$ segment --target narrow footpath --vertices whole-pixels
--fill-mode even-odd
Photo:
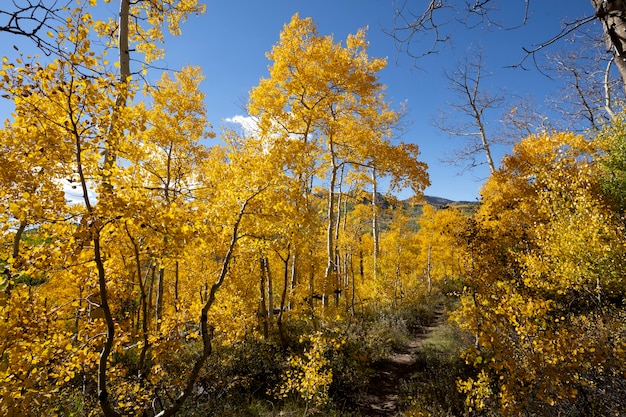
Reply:
[[[410,379],[413,374],[419,371],[416,366],[416,354],[424,342],[430,338],[433,331],[444,323],[443,306],[435,310],[435,315],[432,323],[424,328],[422,333],[416,334],[412,339],[396,350],[387,358],[375,364],[374,369],[375,373],[370,380],[366,394],[359,400],[359,408],[362,416],[401,416],[397,407],[398,395],[402,381]]]

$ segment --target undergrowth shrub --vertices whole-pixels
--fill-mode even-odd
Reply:
[[[365,390],[373,372],[371,368],[372,359],[365,350],[361,338],[357,338],[353,333],[348,333],[344,344],[335,353],[331,359],[331,366],[333,370],[333,381],[330,387],[330,392],[333,399],[339,402],[357,395]]]
[[[292,393],[296,393],[308,404],[319,406],[326,405],[330,399],[328,394],[333,378],[333,370],[331,366],[331,358],[334,354],[345,342],[344,338],[335,331],[327,332],[317,331],[310,335],[301,337],[301,343],[306,343],[306,347],[302,354],[291,354],[288,359],[288,367],[282,373],[280,385],[270,391],[278,398],[285,398]]]
[[[409,332],[405,319],[394,314],[386,313],[380,313],[379,317],[375,320],[369,323],[362,323],[363,328],[360,339],[362,344],[364,353],[366,354],[370,361],[374,362],[382,359],[390,355],[395,347],[399,346],[409,338]]]
[[[460,354],[470,339],[454,325],[444,324],[434,331],[432,335],[422,346],[416,356],[414,377],[401,383],[398,406],[405,411],[405,415],[409,417],[443,417],[466,416],[465,396],[457,390],[457,380],[475,376],[476,370],[471,366],[466,364]]]
[[[275,386],[279,381],[283,361],[281,349],[273,342],[251,337],[238,344],[227,346],[216,346],[213,354],[209,357],[195,388],[193,398],[187,402],[186,407],[180,414],[186,416],[229,415],[253,415],[243,411],[257,401],[270,404],[272,399],[266,393],[269,388]]]

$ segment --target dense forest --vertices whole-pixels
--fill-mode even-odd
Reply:
[[[358,400],[368,383],[373,365],[431,322],[436,310],[446,310],[447,345],[422,354],[424,380],[407,381],[399,404],[408,416],[619,415],[626,414],[626,229],[626,126],[619,114],[593,132],[582,134],[545,128],[521,137],[484,185],[479,203],[428,204],[422,193],[430,182],[417,145],[396,139],[402,116],[386,99],[378,74],[388,62],[368,55],[366,33],[361,29],[341,42],[318,32],[313,20],[294,15],[269,53],[269,73],[250,92],[246,110],[259,122],[254,134],[225,130],[216,134],[207,121],[200,67],[161,72],[150,65],[165,54],[161,44],[167,31],[178,34],[185,19],[206,9],[196,1],[120,1],[120,20],[98,20],[91,1],[46,9],[45,3],[27,2],[3,30],[31,38],[43,54],[2,60],[0,91],[15,109],[0,130],[0,412],[7,416],[359,415]],[[25,16],[43,16],[37,30],[25,31],[18,23]],[[401,202],[392,193],[411,188],[416,197]],[[159,82],[150,83],[146,73],[162,73]],[[383,180],[389,193],[378,191]],[[68,198],[68,189],[82,198]]]

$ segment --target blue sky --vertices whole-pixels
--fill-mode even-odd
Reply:
[[[457,200],[477,200],[481,185],[489,173],[485,167],[459,175],[460,168],[440,162],[454,147],[462,144],[459,139],[450,138],[433,127],[432,118],[452,100],[446,79],[442,76],[444,69],[452,70],[467,48],[483,48],[487,70],[497,74],[485,80],[485,88],[504,89],[509,96],[533,96],[540,107],[547,96],[556,95],[561,87],[558,81],[551,81],[531,67],[528,71],[505,68],[518,62],[523,56],[522,48],[547,40],[560,31],[561,22],[592,14],[592,8],[589,1],[548,0],[531,2],[533,15],[525,27],[515,30],[466,30],[458,25],[454,27],[453,42],[438,54],[419,60],[419,70],[406,55],[399,54],[392,38],[382,31],[393,27],[394,7],[403,0],[266,0],[206,0],[207,13],[201,16],[193,16],[182,27],[181,37],[167,39],[165,65],[174,70],[186,65],[201,66],[206,77],[201,89],[205,92],[209,118],[217,134],[227,120],[244,115],[244,106],[251,88],[267,75],[270,62],[265,55],[277,41],[283,26],[297,12],[303,17],[312,17],[321,34],[332,34],[337,42],[345,39],[347,35],[368,26],[369,56],[389,58],[388,66],[380,74],[380,81],[387,86],[387,99],[398,105],[406,101],[408,105],[410,126],[405,130],[402,140],[419,144],[422,160],[427,162],[432,185],[426,190],[426,194]],[[519,23],[525,2],[521,0],[498,1],[505,8],[497,17],[504,25],[512,26]],[[427,1],[408,0],[415,8],[424,7]],[[499,114],[487,115],[492,127],[496,126]],[[112,1],[106,7],[115,15],[118,2]],[[495,155],[499,159],[508,149],[498,148]],[[8,44],[3,41],[7,35],[1,34],[0,44]],[[457,117],[448,112],[451,118]]]
[[[454,28],[454,43],[435,56],[430,56],[418,62],[419,69],[415,68],[413,60],[398,52],[391,37],[382,30],[392,28],[396,0],[274,0],[261,2],[257,0],[236,1],[208,0],[206,14],[190,20],[183,28],[183,34],[180,38],[168,40],[167,62],[173,69],[184,64],[201,65],[206,78],[202,87],[206,94],[209,117],[216,130],[229,118],[244,114],[242,106],[246,102],[249,90],[268,74],[269,61],[265,55],[277,41],[283,26],[297,12],[303,17],[312,17],[321,34],[332,34],[336,41],[344,40],[348,34],[367,25],[370,56],[389,58],[388,66],[380,74],[380,81],[387,86],[387,98],[397,105],[406,100],[408,104],[410,125],[401,140],[417,143],[420,147],[422,160],[428,163],[431,184],[425,193],[456,200],[477,200],[481,185],[488,174],[486,166],[460,175],[460,168],[442,163],[452,147],[461,145],[459,138],[450,138],[433,127],[432,118],[452,100],[447,82],[442,76],[444,68],[450,70],[467,49],[482,46],[486,57],[487,69],[497,74],[485,80],[495,88],[504,88],[507,95],[533,95],[539,106],[547,96],[557,94],[561,86],[532,69],[528,71],[503,68],[518,62],[524,56],[521,48],[545,41],[560,31],[561,22],[592,14],[592,7],[588,1],[576,2],[557,0],[530,3],[536,7],[527,26],[517,30],[476,30],[469,32],[458,26]],[[524,1],[506,0],[506,9],[496,17],[510,27],[520,22]],[[507,149],[496,149],[498,160]],[[415,5],[427,2],[412,0]]]

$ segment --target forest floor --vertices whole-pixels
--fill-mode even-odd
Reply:
[[[374,374],[370,380],[366,394],[359,399],[358,406],[362,416],[402,416],[398,406],[398,401],[402,383],[407,382],[423,371],[416,360],[416,355],[424,343],[432,337],[434,331],[444,324],[445,318],[443,306],[439,306],[435,312],[433,321],[422,329],[422,332],[413,335],[411,339],[402,345],[396,348],[390,356],[374,364]]]

